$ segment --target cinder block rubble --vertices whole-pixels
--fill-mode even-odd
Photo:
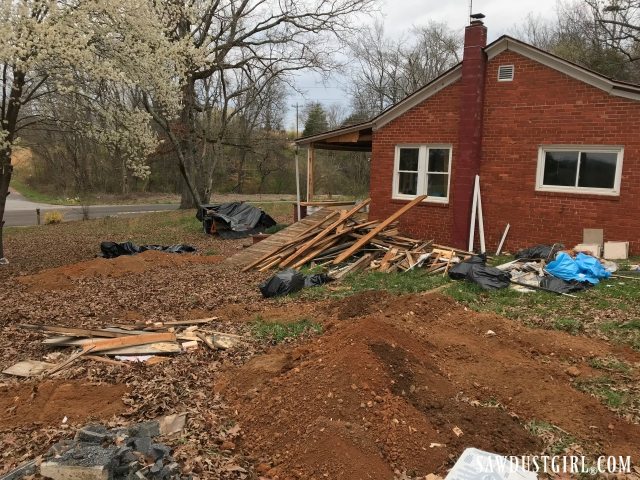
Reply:
[[[40,467],[40,475],[55,480],[178,480],[182,478],[180,468],[171,455],[171,448],[152,439],[160,434],[159,421],[150,421],[137,424],[125,429],[109,429],[102,425],[87,425],[78,431],[73,440],[64,440],[53,445],[44,457]]]

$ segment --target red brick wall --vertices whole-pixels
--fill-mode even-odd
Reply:
[[[372,199],[370,213],[371,218],[384,218],[397,210],[407,202],[403,200],[392,200],[392,188],[395,148],[396,144],[451,144],[453,148],[452,153],[452,182],[455,174],[458,135],[460,82],[458,81],[373,133],[370,181],[370,195]],[[450,208],[452,195],[450,191],[450,203],[446,205],[433,203],[425,203],[414,208],[401,218],[400,227],[402,231],[414,235],[437,239],[441,242],[449,242],[452,222]]]
[[[512,225],[505,246],[510,250],[534,243],[562,242],[570,248],[583,241],[583,228],[604,228],[605,240],[630,240],[632,251],[640,252],[640,216],[637,209],[640,196],[640,101],[614,96],[520,55],[507,51],[492,59],[487,67],[481,185],[487,244],[491,249],[495,248],[507,222]],[[623,145],[624,153],[620,197],[577,194],[535,192],[538,146],[546,144]],[[514,82],[497,82],[498,65],[515,64]]]
[[[605,240],[630,240],[632,253],[640,253],[640,216],[637,212],[640,198],[640,102],[611,95],[512,52],[507,51],[492,59],[487,66],[481,172],[481,184],[486,242],[488,251],[495,250],[506,224],[512,224],[504,249],[512,250],[535,243],[562,242],[569,247],[581,242],[583,228],[604,228]],[[374,133],[371,169],[371,213],[374,218],[381,218],[395,211],[405,202],[391,200],[394,148],[397,143],[448,143],[453,144],[452,185],[455,181],[459,107],[459,81],[458,81]],[[535,192],[538,146],[544,144],[623,145],[625,149],[620,196],[613,197],[578,194]],[[400,226],[403,231],[443,243],[451,241],[451,207],[446,205],[424,204],[415,208],[402,218]],[[497,82],[497,67],[504,64],[515,64],[514,82]]]

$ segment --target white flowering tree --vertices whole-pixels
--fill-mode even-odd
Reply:
[[[146,97],[149,110],[172,144],[191,199],[183,199],[182,206],[208,203],[215,181],[213,167],[222,161],[225,134],[231,118],[242,113],[239,99],[250,89],[258,100],[262,89],[267,89],[272,81],[285,79],[293,72],[303,69],[330,70],[335,66],[334,55],[340,47],[340,43],[359,28],[358,16],[375,8],[379,0],[195,0],[188,2],[158,2],[157,7],[165,25],[166,32],[171,41],[181,45],[187,67],[182,73],[181,99],[182,103],[179,120],[175,121],[156,108],[151,97]],[[215,128],[201,128],[213,124]]]
[[[141,106],[139,90],[153,96],[155,108],[168,118],[179,110],[180,100],[177,89],[181,83],[179,75],[186,68],[176,63],[189,56],[180,51],[182,42],[168,42],[163,27],[151,3],[145,0],[0,0],[0,66],[2,78],[2,97],[0,101],[0,258],[4,257],[2,238],[2,230],[5,205],[12,174],[11,154],[23,129],[45,124],[78,131],[109,148],[115,148],[126,157],[127,166],[135,176],[144,177],[149,173],[145,163],[146,156],[155,149],[156,140],[148,112]],[[85,114],[62,117],[51,108],[51,98],[76,106]]]

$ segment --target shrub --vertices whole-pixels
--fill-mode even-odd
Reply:
[[[56,210],[52,211],[50,211],[45,213],[44,218],[44,223],[48,225],[51,224],[57,224],[62,222],[64,218],[64,214],[63,213]]]

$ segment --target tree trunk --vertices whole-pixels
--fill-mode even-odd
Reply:
[[[0,152],[0,258],[4,258],[4,246],[3,239],[4,217],[7,196],[9,195],[9,186],[12,174],[13,168],[11,164],[11,147],[4,147]]]
[[[198,207],[195,202],[192,194],[183,177],[180,206],[180,209],[192,209]]]

